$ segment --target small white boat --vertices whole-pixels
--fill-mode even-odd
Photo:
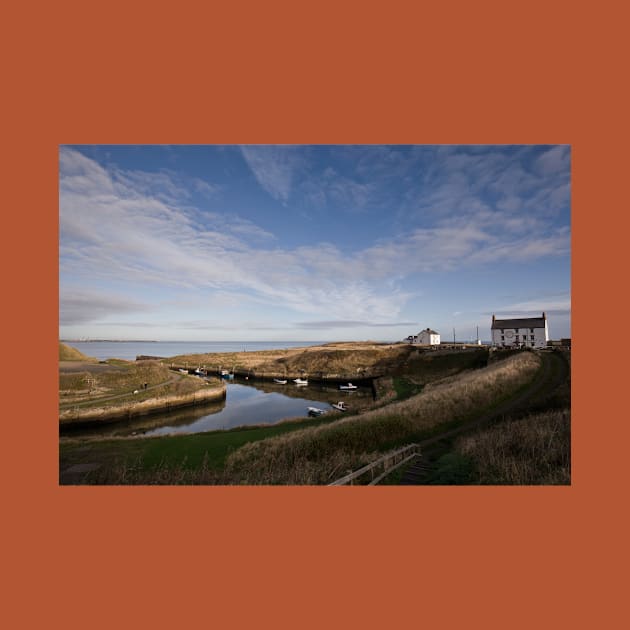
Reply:
[[[181,369],[180,367],[179,372],[183,374],[188,374],[188,370],[186,369]]]
[[[327,412],[323,409],[318,408],[314,407],[308,407],[308,414],[311,416],[320,416],[326,413]]]
[[[308,384],[308,380],[307,379],[303,379],[297,378],[292,381],[297,385],[306,385]]]
[[[287,384],[287,380],[285,379],[278,379],[274,378],[273,381],[278,384]]]
[[[353,384],[349,382],[347,385],[339,385],[339,389],[342,390],[353,390],[358,389],[358,386],[354,385]]]
[[[345,402],[341,401],[332,404],[332,407],[337,410],[340,411],[344,412],[348,410],[348,407]]]

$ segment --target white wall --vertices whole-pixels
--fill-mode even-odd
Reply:
[[[548,334],[547,321],[545,320],[545,328],[534,328],[532,334],[530,328],[519,328],[521,329],[508,328],[504,329],[503,339],[501,329],[492,329],[492,344],[498,346],[517,346],[524,343],[528,347],[543,348],[547,346]],[[510,331],[512,334],[511,338],[509,335]],[[534,339],[531,338],[533,333]]]
[[[418,333],[418,343],[422,344],[431,345],[440,345],[440,334],[431,334],[424,330]]]

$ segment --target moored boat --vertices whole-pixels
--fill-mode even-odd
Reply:
[[[353,390],[358,389],[358,386],[354,385],[350,382],[348,384],[344,385],[339,385],[339,389],[342,390]]]
[[[308,384],[308,380],[307,379],[303,379],[297,378],[292,381],[297,385],[306,385]]]
[[[287,380],[285,379],[280,379],[274,378],[273,381],[278,384],[287,384]]]
[[[311,416],[320,416],[326,413],[327,412],[323,409],[318,408],[314,407],[308,407],[308,414]]]
[[[345,402],[341,401],[332,404],[332,407],[337,410],[340,411],[344,412],[348,410],[348,407]]]

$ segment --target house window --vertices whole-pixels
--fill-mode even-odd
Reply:
[[[530,328],[530,333],[534,333],[534,329],[532,328]]]
[[[533,342],[535,338],[536,337],[532,334],[530,337],[531,341]]]

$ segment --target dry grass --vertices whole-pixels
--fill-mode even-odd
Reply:
[[[474,435],[460,438],[456,445],[457,452],[473,461],[477,477],[471,482],[482,484],[498,484],[521,485],[553,484],[566,485],[571,483],[571,455],[570,410],[564,410],[537,414],[500,424]]]
[[[166,366],[154,361],[143,361],[139,362],[129,362],[124,369],[116,369],[104,371],[87,369],[83,372],[77,373],[60,373],[59,378],[60,403],[64,404],[86,400],[90,391],[92,397],[102,397],[124,393],[130,393],[136,389],[142,389],[142,385],[146,382],[149,386],[158,384],[169,380],[173,374]]]
[[[97,361],[94,358],[88,357],[76,349],[63,343],[59,342],[59,361]]]
[[[463,375],[454,381],[441,385],[403,401],[356,416],[341,419],[332,423],[245,445],[228,457],[226,464],[226,473],[231,483],[268,484],[319,484],[324,483],[379,456],[379,451],[413,440],[416,435],[442,424],[468,416],[494,404],[532,380],[540,365],[540,359],[533,353],[525,352],[488,367]]]
[[[157,361],[139,361],[137,362],[118,362],[116,368],[106,371],[97,370],[72,373],[59,373],[60,407],[60,423],[65,424],[77,422],[106,420],[114,418],[123,418],[154,411],[166,407],[173,408],[202,400],[213,400],[224,395],[224,385],[218,378],[209,383],[194,376],[185,376],[174,373]],[[147,383],[147,390],[142,386]]]
[[[107,421],[114,419],[124,419],[159,411],[163,411],[214,400],[222,399],[225,394],[224,385],[220,383],[213,387],[202,382],[194,388],[187,391],[175,393],[169,390],[170,386],[147,392],[147,397],[140,399],[136,396],[100,403],[96,402],[88,407],[71,407],[60,411],[59,419],[62,426],[77,423]]]
[[[162,362],[169,365],[205,366],[208,370],[233,369],[247,371],[260,376],[305,375],[314,377],[324,375],[331,377],[338,375],[354,377],[368,377],[375,374],[381,374],[402,362],[411,351],[410,346],[403,344],[380,344],[369,342],[347,342],[313,347],[251,352],[219,353],[176,356]]]

